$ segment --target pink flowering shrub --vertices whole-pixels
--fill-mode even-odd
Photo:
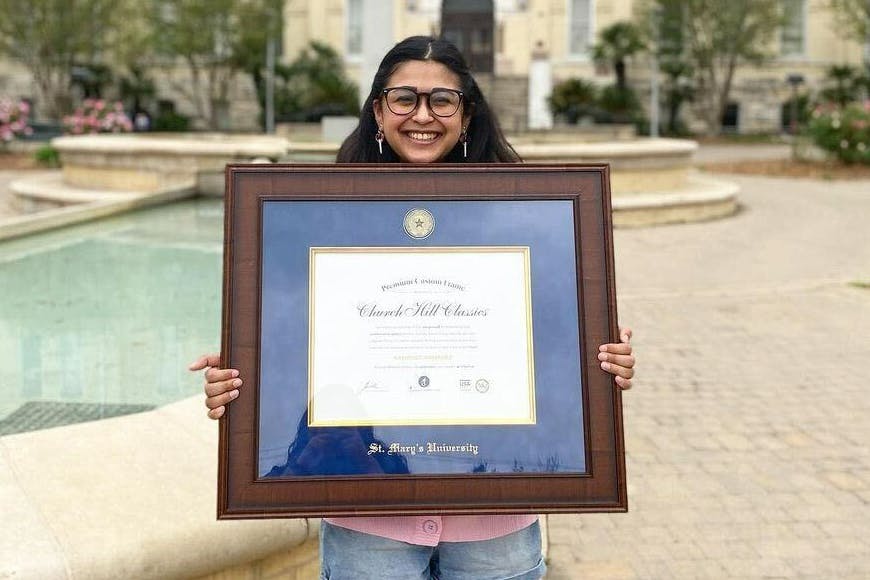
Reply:
[[[118,102],[110,104],[101,99],[85,99],[80,107],[75,110],[72,115],[64,116],[63,125],[66,132],[74,135],[96,133],[112,133],[129,132],[133,130],[133,124],[124,111],[122,103]]]
[[[831,103],[826,103],[818,106],[812,111],[808,128],[808,132],[816,145],[822,149],[831,153],[840,160],[846,163],[858,163],[870,165],[870,99],[862,103],[851,103],[845,106],[841,106]]]
[[[33,131],[29,124],[30,105],[25,101],[14,102],[6,98],[0,98],[0,141],[4,144],[8,143],[18,137],[26,135],[31,135]]]

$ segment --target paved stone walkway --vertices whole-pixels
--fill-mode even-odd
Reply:
[[[870,362],[870,289],[849,284],[870,279],[870,182],[829,182],[728,176],[742,186],[740,215],[709,223],[617,231],[615,236],[620,319],[634,328],[639,373],[635,388],[624,396],[630,512],[623,515],[550,516],[550,580],[611,579],[755,578],[868,579],[870,575],[870,393],[864,373]],[[734,158],[742,149],[708,151],[707,158]],[[4,171],[0,183],[15,177]]]
[[[742,212],[733,218],[708,223],[617,231],[615,236],[620,320],[634,328],[638,370],[637,386],[624,397],[629,503],[629,514],[550,516],[550,580],[575,579],[767,578],[870,579],[870,391],[865,373],[870,362],[870,289],[849,284],[870,279],[870,182],[825,182],[727,176],[741,185]]]

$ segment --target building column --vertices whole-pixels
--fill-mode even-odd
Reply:
[[[552,92],[552,68],[548,52],[539,46],[533,51],[529,71],[528,94],[528,129],[551,129],[553,125],[553,117],[548,103],[548,99]]]
[[[393,2],[389,0],[362,0],[362,61],[360,70],[359,87],[360,105],[364,107],[365,101],[369,95],[373,78],[383,57],[395,44],[393,28]]]

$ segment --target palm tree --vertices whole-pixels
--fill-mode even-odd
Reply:
[[[626,59],[646,49],[646,45],[641,32],[637,26],[629,22],[618,22],[602,30],[599,41],[593,48],[593,56],[596,61],[612,65],[616,76],[616,85],[619,91],[623,91],[627,88],[626,65]]]

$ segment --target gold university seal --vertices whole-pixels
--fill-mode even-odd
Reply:
[[[415,208],[407,212],[404,218],[404,231],[411,237],[417,239],[423,239],[429,236],[433,232],[435,225],[435,220],[433,215],[426,209]]]

